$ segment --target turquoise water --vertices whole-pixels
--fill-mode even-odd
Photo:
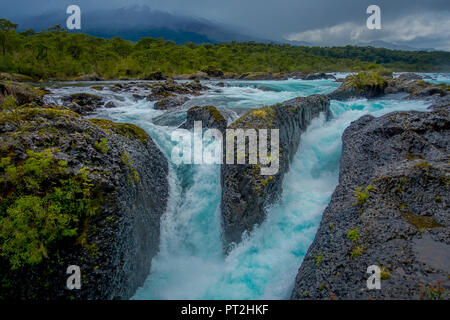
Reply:
[[[344,102],[331,101],[333,117],[328,122],[322,116],[314,120],[303,135],[299,149],[283,182],[283,192],[280,201],[270,208],[266,220],[225,256],[222,250],[220,206],[221,195],[220,178],[220,167],[216,165],[170,166],[170,197],[168,209],[161,221],[161,240],[159,253],[153,258],[151,272],[144,284],[136,293],[133,299],[285,299],[289,298],[299,266],[318,228],[323,210],[327,205],[338,182],[339,160],[341,149],[341,136],[344,130],[351,122],[368,113],[378,116],[392,111],[409,110],[426,110],[426,102],[382,99],[370,100],[361,99]],[[310,81],[290,80],[248,82],[230,81],[226,88],[219,88],[212,84],[213,89],[204,96],[195,99],[203,104],[211,104],[224,108],[256,108],[296,97],[317,93],[327,93],[333,91],[340,84],[329,80]],[[107,117],[116,121],[131,122],[144,127],[169,158],[174,145],[169,137],[174,128],[153,125],[151,119],[164,113],[153,109],[153,103],[145,101],[135,102],[125,95],[125,101],[117,101],[118,107],[113,109],[102,109],[98,116]],[[71,92],[72,88],[63,88],[59,94]]]

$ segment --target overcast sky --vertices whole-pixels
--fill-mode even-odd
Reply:
[[[144,4],[151,9],[205,19],[231,26],[243,33],[267,39],[276,40],[286,39],[309,42],[320,45],[344,45],[350,43],[362,43],[374,40],[379,40],[421,48],[433,48],[450,50],[450,0],[301,0],[130,0],[124,1],[110,0],[0,0],[0,16],[13,20],[19,16],[33,16],[61,10],[63,14],[69,4],[78,4],[83,12],[98,11]],[[366,26],[366,9],[371,3],[381,7],[381,30],[369,30]]]

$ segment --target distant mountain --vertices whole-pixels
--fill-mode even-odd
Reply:
[[[196,44],[235,41],[245,41],[268,42],[270,41],[251,36],[235,31],[232,27],[210,21],[206,19],[178,15],[166,12],[152,10],[147,7],[133,7],[129,8],[114,9],[82,13],[82,28],[79,32],[90,34],[94,36],[109,38],[119,36],[126,40],[136,41],[143,37],[163,38],[181,44],[187,42],[198,43]],[[19,24],[19,30],[23,30],[31,28],[37,31],[44,30],[51,26],[59,24],[65,29],[67,16],[58,12],[50,12],[48,13],[31,17],[23,17],[14,22]]]
[[[308,42],[304,41],[287,40],[284,40],[284,44],[285,43],[295,46],[314,46],[314,45]]]

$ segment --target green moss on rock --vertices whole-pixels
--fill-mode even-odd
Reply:
[[[110,130],[125,137],[130,138],[136,138],[140,141],[145,145],[147,145],[149,139],[149,135],[141,128],[133,124],[125,123],[117,123],[109,120],[103,119],[90,119],[88,120],[97,125],[101,128],[105,130]]]

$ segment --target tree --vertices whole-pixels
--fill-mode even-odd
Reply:
[[[17,24],[13,24],[11,21],[4,19],[0,19],[0,39],[2,46],[2,52],[4,57],[6,54],[6,43],[11,33],[15,33],[16,29],[18,26]]]

